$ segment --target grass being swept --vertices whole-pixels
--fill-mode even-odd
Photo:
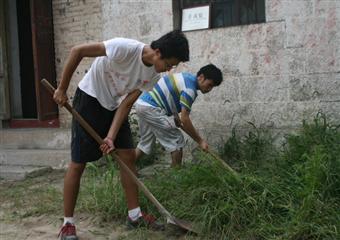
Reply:
[[[324,115],[318,113],[313,122],[303,122],[299,133],[287,135],[283,147],[274,146],[270,134],[256,128],[243,137],[237,136],[236,130],[221,149],[221,153],[228,164],[240,174],[241,182],[237,180],[217,162],[206,154],[198,154],[196,164],[187,164],[179,169],[169,169],[159,172],[145,183],[160,202],[176,217],[199,223],[203,232],[202,239],[340,239],[340,134],[339,127],[328,123]],[[108,219],[115,217],[126,218],[126,207],[121,187],[117,179],[118,172],[114,164],[105,170],[90,166],[88,175],[83,186],[81,208]],[[142,206],[157,215],[157,211],[147,199],[142,195]]]

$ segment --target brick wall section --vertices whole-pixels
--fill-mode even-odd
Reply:
[[[236,125],[242,128],[249,126],[247,122],[251,122],[258,126],[281,130],[294,128],[300,125],[303,118],[310,119],[321,109],[333,119],[340,120],[340,65],[339,56],[340,40],[339,33],[340,1],[332,0],[266,0],[266,23],[190,32],[186,33],[190,43],[191,61],[180,66],[177,70],[188,70],[195,73],[202,66],[210,62],[222,68],[225,80],[219,88],[206,95],[200,95],[194,105],[192,115],[195,124],[204,135],[211,141],[229,133],[232,127]],[[135,0],[116,1],[110,0],[98,2],[94,1],[60,1],[54,1],[57,68],[58,75],[70,47],[76,43],[117,36],[134,38],[147,43],[172,29],[172,6],[170,0],[157,1]],[[72,83],[79,81],[85,68],[82,64]],[[62,123],[69,120],[61,115]]]
[[[53,0],[53,7],[54,35],[57,79],[59,82],[63,67],[72,47],[78,44],[81,44],[87,42],[91,42],[102,41],[102,9],[101,2],[96,0]],[[78,83],[82,78],[87,70],[88,70],[93,59],[89,58],[84,58],[80,65],[76,70],[71,81],[68,91],[69,99],[72,101],[73,96]],[[69,127],[71,122],[71,115],[63,109],[60,109],[60,118],[61,127]]]
[[[172,6],[171,1],[153,0],[154,1],[127,0],[123,1],[107,0],[100,1],[78,0],[77,1],[53,0],[53,7],[56,60],[57,79],[59,79],[63,67],[70,50],[73,46],[85,42],[100,41],[116,37],[124,37],[136,39],[149,44],[153,40],[172,29]],[[77,85],[82,78],[89,67],[93,59],[84,59],[72,78],[68,93],[68,97],[72,98]],[[62,127],[70,127],[70,116],[65,110],[60,109],[60,121]]]

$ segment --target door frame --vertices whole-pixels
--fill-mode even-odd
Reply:
[[[42,86],[40,82],[42,78],[48,79],[52,85],[56,86],[55,59],[54,52],[53,23],[52,0],[30,0],[30,12],[32,31],[33,64],[34,66],[34,77],[36,98],[37,114],[36,118],[32,119],[18,118],[10,118],[7,125],[11,128],[56,128],[60,127],[59,120],[58,105],[54,102],[52,97]]]
[[[8,73],[7,68],[8,70],[7,51],[7,40],[5,18],[6,20],[6,11],[4,11],[6,4],[5,0],[0,0],[0,99],[2,103],[1,105],[0,103],[0,122],[2,118],[3,119],[9,119],[10,117],[10,105],[9,100]]]

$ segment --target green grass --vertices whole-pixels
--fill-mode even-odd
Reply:
[[[2,214],[1,219],[8,221],[16,221],[20,219],[32,216],[51,215],[62,216],[62,196],[61,189],[56,186],[56,184],[60,185],[60,178],[62,178],[64,173],[63,171],[55,171],[54,174],[48,173],[38,177],[25,179],[24,181],[4,183],[0,185],[0,199]]]
[[[82,180],[80,195],[78,198],[77,208],[81,211],[91,212],[96,213],[97,216],[102,216],[103,220],[109,221],[110,220],[116,220],[121,219],[126,216],[126,207],[125,200],[123,192],[122,187],[119,180],[119,172],[117,168],[113,162],[111,157],[108,157],[107,164],[106,166],[99,167],[95,164],[91,163],[87,165],[86,173]]]
[[[312,239],[340,239],[340,130],[339,125],[329,123],[323,114],[318,114],[312,122],[303,121],[301,128],[297,133],[287,135],[282,146],[273,145],[274,140],[270,133],[255,127],[247,135],[239,136],[234,129],[231,137],[221,145],[220,154],[225,161],[239,173],[240,180],[238,180],[218,162],[208,154],[196,152],[195,156],[197,164],[186,164],[182,168],[159,171],[156,175],[145,179],[145,183],[158,200],[176,217],[194,222],[199,226],[203,233],[199,238],[206,239]],[[62,216],[62,195],[60,181],[65,173],[61,172],[57,174],[49,174],[19,182],[0,185],[0,199],[2,210],[1,221],[14,221],[31,216],[49,215]],[[100,217],[105,221],[119,220],[124,222],[127,212],[125,200],[116,164],[108,159],[106,167],[95,164],[89,164],[83,177],[76,212],[88,213]],[[160,216],[154,206],[141,194],[141,208]],[[144,230],[130,233],[138,239],[148,239],[151,233]],[[129,233],[121,239],[132,239]]]
[[[340,239],[340,136],[339,127],[329,124],[324,115],[318,114],[312,123],[304,121],[300,131],[286,136],[286,141],[282,147],[274,146],[273,139],[268,132],[255,128],[243,137],[238,136],[234,130],[232,136],[222,145],[221,154],[230,166],[239,172],[242,181],[238,181],[214,159],[206,154],[196,154],[198,164],[188,164],[178,169],[169,169],[159,172],[150,179],[146,179],[146,184],[159,201],[176,217],[192,221],[198,224],[202,230],[204,239]],[[106,169],[102,169],[89,165],[89,172],[83,186],[81,207],[94,213],[102,215],[104,219],[119,218],[125,218],[127,212],[122,190],[117,177],[118,172],[115,166],[111,165]],[[141,205],[145,209],[159,215],[150,202],[141,194]]]

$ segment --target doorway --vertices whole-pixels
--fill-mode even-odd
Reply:
[[[11,84],[11,102],[17,102],[19,104],[11,105],[11,109],[13,114],[12,118],[21,119],[37,119],[37,113],[36,98],[34,76],[33,51],[32,42],[31,14],[30,13],[30,1],[25,1],[18,0],[14,1],[9,1],[16,5],[15,9],[17,13],[13,13],[13,16],[17,16],[17,41],[14,42],[19,45],[14,47],[18,49],[18,56],[15,56],[16,60],[15,66],[17,65],[19,69],[15,69],[19,74],[19,79],[12,83],[16,85]]]
[[[52,98],[43,87],[40,83],[41,79],[45,78],[55,86],[56,86],[55,72],[52,9],[52,0],[31,0],[27,1],[19,0],[7,0],[7,32],[9,72],[10,113],[10,126],[15,127],[29,127],[42,126],[46,125],[44,121],[48,120],[47,126],[51,126],[51,120],[58,123],[58,109]]]

